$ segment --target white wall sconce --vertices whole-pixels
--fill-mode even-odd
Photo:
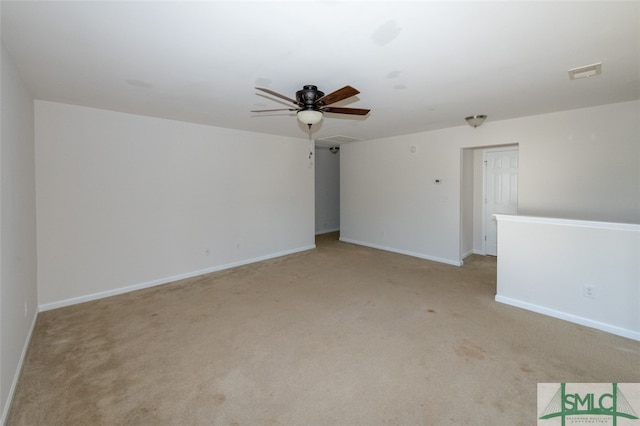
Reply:
[[[488,117],[485,115],[472,115],[474,116],[469,116],[465,118],[465,119],[469,125],[475,128],[483,124],[484,120]]]

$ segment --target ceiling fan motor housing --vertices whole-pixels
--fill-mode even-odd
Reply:
[[[316,105],[317,100],[324,96],[323,92],[319,91],[315,85],[305,85],[302,90],[296,91],[296,100],[300,103],[303,110],[319,110],[320,105]]]

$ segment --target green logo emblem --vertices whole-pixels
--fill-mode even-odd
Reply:
[[[567,417],[570,417],[574,424],[576,420],[582,423],[590,419],[595,420],[594,416],[608,416],[612,421],[614,426],[616,426],[618,418],[624,418],[634,420],[639,419],[628,400],[618,387],[617,383],[611,383],[611,392],[607,391],[602,392],[567,392],[566,383],[561,383],[559,388],[538,419],[543,420],[559,417],[561,420],[561,425],[565,426]],[[587,384],[576,384],[579,388],[584,388],[588,386]],[[575,418],[572,416],[579,416],[580,418]]]

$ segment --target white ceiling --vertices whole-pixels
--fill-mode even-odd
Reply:
[[[640,2],[561,2],[359,1],[211,1],[189,2],[1,1],[2,39],[35,98],[258,132],[306,138],[306,128],[290,113],[254,114],[249,110],[286,107],[257,93],[255,86],[265,87],[291,97],[305,84],[316,84],[325,94],[349,84],[362,93],[336,105],[372,109],[367,117],[328,115],[314,130],[314,138],[340,137],[369,139],[465,125],[464,116],[485,113],[490,121],[631,100],[640,98]],[[567,70],[602,61],[602,76],[570,81]]]

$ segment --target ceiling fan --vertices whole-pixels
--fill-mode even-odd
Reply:
[[[332,107],[330,105],[361,93],[356,89],[348,85],[344,87],[326,95],[314,85],[304,85],[302,90],[297,91],[294,99],[281,94],[266,88],[256,87],[256,89],[294,104],[294,108],[259,110],[253,110],[253,112],[292,111],[297,111],[298,120],[310,127],[314,124],[318,123],[323,117],[323,112],[331,113],[357,115],[366,115],[371,111],[367,109],[340,107]]]

